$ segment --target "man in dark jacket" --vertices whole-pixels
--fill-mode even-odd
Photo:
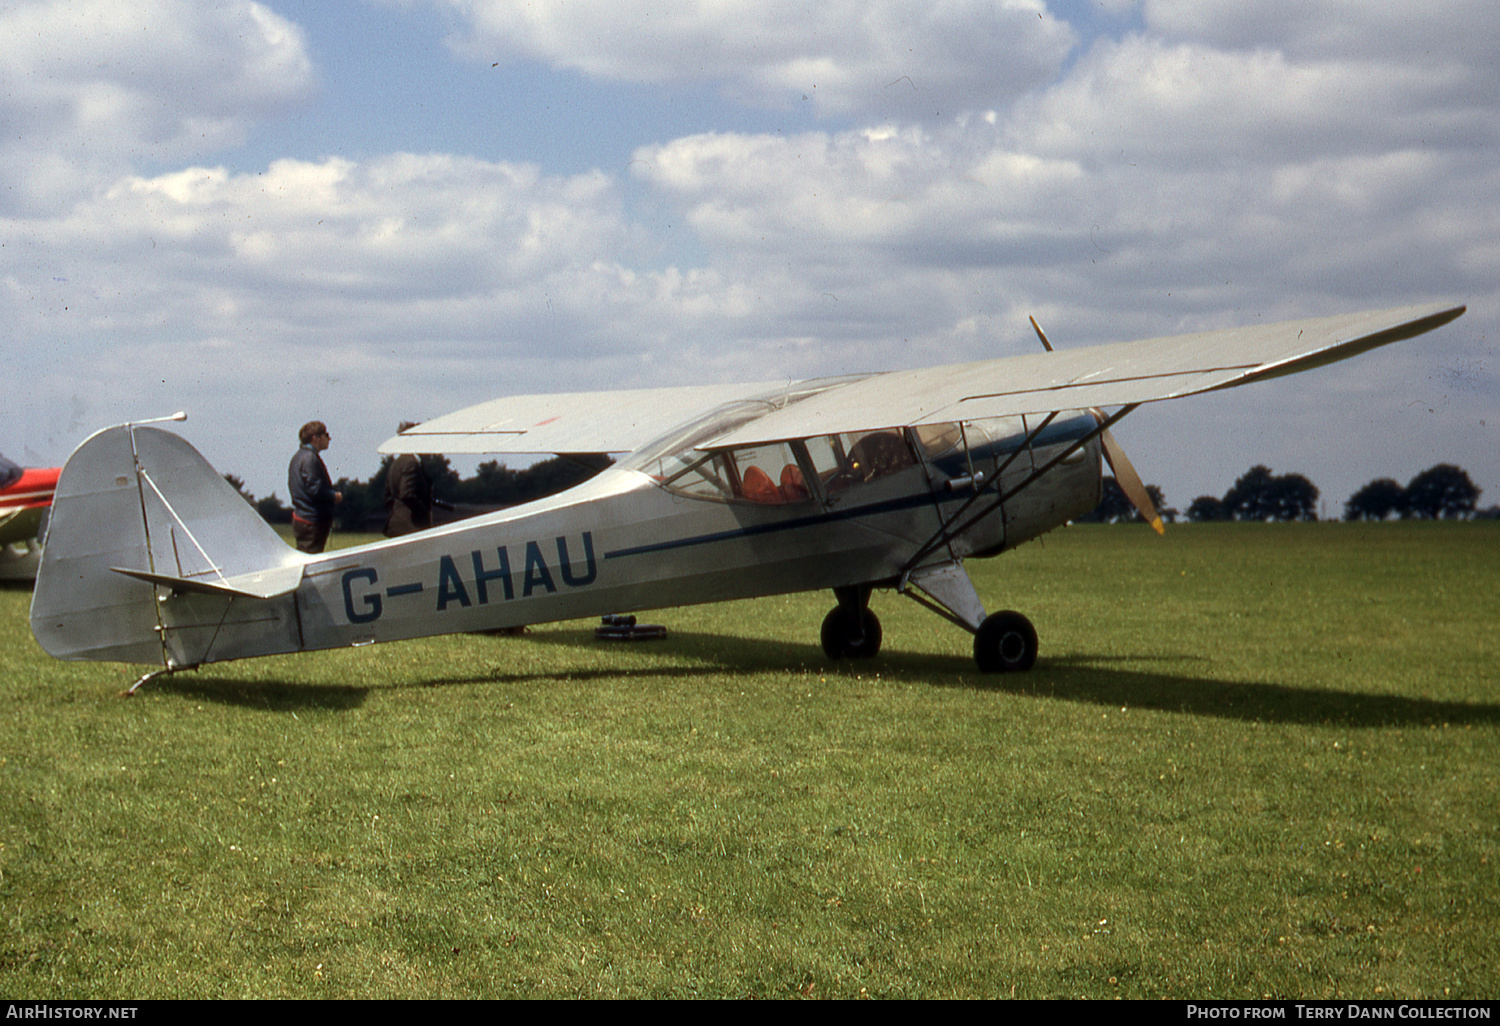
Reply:
[[[288,487],[293,510],[293,532],[299,551],[316,554],[324,550],[333,520],[333,507],[342,500],[342,494],[333,488],[328,471],[319,454],[328,448],[331,438],[325,423],[311,420],[299,430],[300,447],[289,464]]]

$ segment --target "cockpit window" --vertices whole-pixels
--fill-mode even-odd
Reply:
[[[668,488],[694,497],[725,500],[735,497],[735,479],[730,470],[730,464],[723,453],[701,454],[699,459],[671,477],[658,477],[659,481]]]
[[[790,443],[777,443],[736,449],[731,454],[741,476],[741,497],[753,502],[776,505],[800,502],[812,498]]]
[[[746,501],[769,506],[808,501],[812,497],[790,443],[778,443],[704,454],[681,471],[662,482],[669,489],[698,498]]]
[[[902,432],[897,428],[877,431],[831,435],[808,440],[808,451],[819,477],[825,495],[831,499],[853,486],[870,482],[913,466],[916,460]]]
[[[822,436],[790,442],[772,443],[706,452],[684,447],[636,468],[652,475],[667,489],[696,498],[748,502],[765,505],[786,505],[819,499],[831,503],[846,490],[916,466],[916,457],[901,429]]]
[[[958,423],[945,423],[917,425],[913,430],[917,444],[921,446],[927,458],[932,460],[946,455],[963,444],[964,438],[962,430]]]
[[[638,450],[622,466],[644,473],[669,490],[695,498],[777,505],[833,500],[845,490],[915,466],[918,458],[903,429],[897,428],[822,436],[807,439],[705,451],[699,448],[768,413],[840,384],[844,378],[802,383],[775,397],[727,404]],[[952,424],[920,429],[916,442],[930,453],[953,448],[956,429]]]

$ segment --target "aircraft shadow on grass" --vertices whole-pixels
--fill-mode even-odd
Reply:
[[[180,675],[159,681],[153,690],[201,700],[282,712],[306,710],[346,711],[361,706],[372,691],[389,689],[605,680],[623,677],[662,682],[699,679],[707,672],[731,676],[773,672],[806,672],[953,688],[957,687],[1107,707],[1145,709],[1256,722],[1363,727],[1500,724],[1500,705],[1443,701],[1404,696],[1350,693],[1321,687],[1223,680],[1191,673],[1113,668],[1111,664],[1166,664],[1208,661],[1202,657],[1106,656],[1083,653],[1040,658],[1027,674],[979,674],[965,656],[889,651],[875,659],[829,662],[818,645],[708,633],[675,631],[665,641],[605,643],[582,631],[545,631],[518,638],[472,636],[476,644],[494,645],[498,666],[493,671],[463,675],[414,676],[406,681],[345,686],[278,680],[241,680]],[[506,644],[554,646],[569,649],[604,649],[622,652],[618,665],[510,673],[503,666]],[[683,662],[666,665],[634,666],[627,654],[639,646],[646,652]]]
[[[150,693],[169,694],[198,701],[228,706],[238,706],[279,713],[312,711],[345,712],[361,707],[374,687],[364,685],[311,684],[304,682],[275,679],[235,679],[226,674],[221,676],[177,675],[159,680]]]
[[[703,633],[674,632],[670,640],[676,651],[714,666],[717,672],[806,669],[946,687],[960,687],[1107,706],[1152,709],[1251,721],[1368,727],[1440,724],[1500,724],[1500,705],[1463,703],[1398,696],[1351,693],[1324,688],[1232,681],[1185,674],[1109,668],[1109,664],[1208,662],[1205,657],[1109,656],[1082,654],[1040,658],[1026,674],[978,674],[969,658],[887,650],[880,658],[830,663],[819,646]],[[538,640],[573,646],[595,643],[579,635],[555,632]]]

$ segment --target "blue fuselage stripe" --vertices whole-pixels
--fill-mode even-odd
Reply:
[[[736,529],[609,551],[603,554],[604,559],[632,556],[712,543],[738,538],[756,536],[900,511],[928,505],[934,501],[934,495],[925,493],[845,510],[834,510],[772,523],[753,525]],[[941,501],[951,501],[950,497],[944,496]],[[955,495],[952,499],[963,498]]]

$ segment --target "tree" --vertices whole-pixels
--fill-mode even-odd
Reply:
[[[283,505],[275,494],[263,499],[257,499],[248,491],[242,478],[232,473],[227,473],[222,476],[245,499],[268,524],[285,524],[291,521],[291,509]]]
[[[1271,506],[1267,497],[1274,476],[1268,466],[1256,465],[1240,477],[1226,493],[1222,501],[1224,509],[1230,519],[1239,520],[1262,521],[1270,517]]]
[[[1195,499],[1188,508],[1187,515],[1190,520],[1198,522],[1223,521],[1232,519],[1222,500],[1216,497],[1204,495]]]
[[[1092,523],[1115,523],[1131,517],[1134,512],[1133,507],[1113,476],[1104,476],[1102,483],[1100,502],[1091,512],[1075,519],[1079,522]]]
[[[509,502],[516,489],[517,473],[495,459],[479,463],[474,477],[460,480],[454,501],[474,505]]]
[[[1299,474],[1285,474],[1273,478],[1268,498],[1272,511],[1272,519],[1280,521],[1313,521],[1317,519],[1317,503],[1319,491],[1308,478]]]
[[[555,457],[540,461],[520,471],[514,471],[495,461],[487,461],[479,465],[475,477],[456,481],[455,501],[467,505],[491,509],[532,501],[561,491],[581,483],[612,464],[612,460],[605,454],[581,454],[569,457]]]
[[[1406,490],[1392,478],[1380,478],[1371,481],[1356,492],[1346,501],[1344,517],[1346,521],[1370,520],[1375,521],[1385,520],[1392,514],[1405,515],[1407,496]]]
[[[1274,475],[1269,467],[1257,464],[1239,478],[1222,499],[1223,507],[1229,518],[1246,521],[1291,520],[1316,520],[1316,506],[1319,490],[1301,474]]]
[[[1269,467],[1262,465],[1256,465],[1239,477],[1222,499],[1223,508],[1229,519],[1240,520],[1266,520],[1269,514],[1269,504],[1266,497],[1273,475]]]
[[[1078,522],[1091,523],[1122,523],[1137,522],[1141,520],[1138,512],[1113,476],[1104,476],[1102,483],[1101,500],[1094,510],[1083,516],[1076,518]],[[1157,485],[1145,485],[1147,493],[1160,516],[1172,523],[1178,511],[1165,509],[1164,493]]]
[[[379,470],[367,482],[343,477],[334,483],[334,488],[342,495],[342,499],[334,508],[335,519],[340,530],[347,532],[380,531],[384,524],[386,512],[384,506],[384,487],[385,475],[393,458],[388,456],[383,459]]]
[[[292,517],[292,508],[283,504],[274,492],[268,497],[257,500],[253,503],[257,513],[268,523],[273,524],[290,524]]]
[[[1180,512],[1175,508],[1167,506],[1163,491],[1156,485],[1147,483],[1146,488],[1149,499],[1159,515],[1166,523],[1175,524]]]
[[[1406,487],[1406,515],[1424,519],[1461,518],[1472,517],[1481,491],[1461,468],[1451,464],[1438,464],[1416,475]]]

